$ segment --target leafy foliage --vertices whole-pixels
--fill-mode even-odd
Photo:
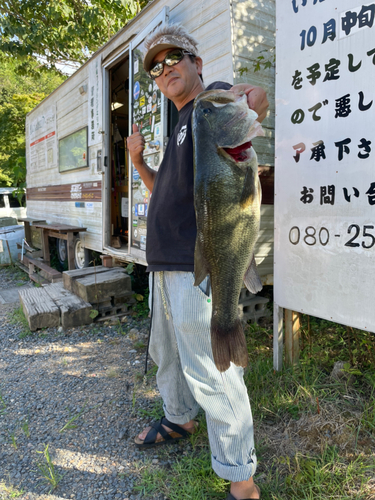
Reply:
[[[28,58],[32,58],[38,61],[40,66],[58,69],[58,63],[76,67],[86,61],[91,54],[106,42],[147,4],[147,0],[1,0],[0,5],[0,51],[23,61]]]
[[[20,64],[12,58],[5,56],[0,56],[0,186],[12,186],[25,187],[26,166],[25,151],[25,117],[42,99],[66,79],[52,71],[44,72],[37,74],[33,72],[20,78],[19,73]],[[36,68],[38,63],[28,60],[28,68]]]
[[[260,55],[252,62],[252,68],[245,67],[239,68],[238,72],[241,77],[246,73],[253,71],[254,72],[260,71],[262,69],[266,70],[274,67],[276,59],[275,48],[269,50],[267,49],[260,51]],[[261,54],[265,53],[265,55]]]

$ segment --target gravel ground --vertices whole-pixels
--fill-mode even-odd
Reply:
[[[170,453],[158,453],[158,448],[140,452],[133,444],[133,437],[152,420],[151,413],[161,408],[161,401],[156,387],[153,364],[149,362],[150,371],[145,382],[143,375],[149,320],[128,317],[121,325],[97,323],[89,326],[65,330],[49,328],[23,337],[25,327],[12,319],[12,310],[19,305],[0,306],[0,465],[0,499],[15,498],[16,491],[23,500],[57,499],[66,498],[80,500],[92,499],[105,500],[110,499],[133,500],[144,497],[135,490],[142,466],[169,467],[172,460],[190,446],[179,444],[169,447]],[[47,445],[57,475],[65,475],[51,494],[51,486],[45,483],[36,463],[45,462],[42,452]],[[0,289],[16,286],[20,279],[14,279],[5,269],[0,269]],[[70,421],[70,426],[60,431]]]

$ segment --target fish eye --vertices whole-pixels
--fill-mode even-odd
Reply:
[[[209,108],[205,108],[204,110],[203,108],[203,113],[206,117],[208,115],[213,111]]]

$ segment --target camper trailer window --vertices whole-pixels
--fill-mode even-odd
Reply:
[[[59,171],[62,172],[68,171],[80,168],[88,167],[88,151],[87,126],[59,140]]]
[[[5,202],[4,195],[2,194],[0,194],[0,208],[5,208]]]

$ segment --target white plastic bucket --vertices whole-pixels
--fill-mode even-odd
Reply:
[[[21,244],[24,237],[24,226],[16,225],[0,228],[0,264],[11,264],[11,260],[9,254],[10,251],[13,263],[18,259],[18,254],[20,251],[17,247],[17,243]]]

